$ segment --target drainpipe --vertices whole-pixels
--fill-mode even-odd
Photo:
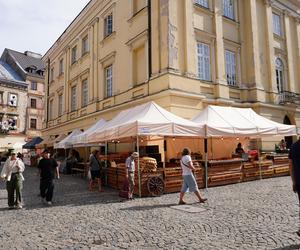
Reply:
[[[152,10],[151,5],[151,0],[148,0],[148,71],[149,75],[148,76],[149,80],[150,80],[152,73],[152,27],[151,23],[152,21],[151,14]]]

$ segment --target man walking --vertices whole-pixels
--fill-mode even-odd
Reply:
[[[293,144],[289,152],[289,161],[290,173],[292,180],[292,188],[294,192],[298,194],[299,203],[300,205],[300,137],[299,140]],[[298,232],[297,230],[297,235],[300,236],[300,226]]]
[[[59,172],[58,165],[55,159],[51,158],[50,159],[50,155],[49,150],[45,149],[42,154],[43,158],[39,161],[38,168],[40,172],[40,192],[42,199],[42,203],[46,202],[48,205],[52,205],[52,201],[53,195],[54,185],[53,180],[56,174],[57,179],[59,179]]]
[[[126,160],[126,177],[128,181],[129,185],[129,197],[127,197],[131,200],[133,199],[133,195],[135,183],[134,179],[135,165],[135,161],[139,156],[138,152],[133,152]]]

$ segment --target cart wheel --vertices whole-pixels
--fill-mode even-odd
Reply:
[[[164,182],[162,178],[157,176],[153,176],[155,177],[150,177],[150,178],[147,183],[148,192],[153,196],[158,196],[163,194],[164,190]]]

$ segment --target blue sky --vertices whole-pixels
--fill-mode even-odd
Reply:
[[[89,1],[90,0],[0,0],[0,56],[5,48],[13,49],[22,52],[28,50],[44,54],[51,46]]]

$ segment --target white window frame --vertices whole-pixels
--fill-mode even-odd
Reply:
[[[197,49],[198,67],[198,75],[199,79],[207,81],[211,81],[211,64],[210,51],[210,47],[208,44],[200,42],[198,42],[197,45]]]
[[[88,80],[86,79],[82,81],[82,93],[81,106],[84,107],[88,105]]]
[[[50,81],[51,83],[54,79],[54,68],[53,66],[50,70]]]
[[[195,0],[195,3],[205,8],[209,8],[209,0]]]
[[[112,96],[113,94],[113,68],[111,64],[110,66],[106,67],[105,70],[105,95],[106,93],[105,97],[107,97],[107,98]]]
[[[234,52],[229,50],[225,50],[225,54],[226,70],[226,74],[227,84],[231,86],[237,86],[237,54]]]
[[[82,55],[84,55],[89,52],[89,42],[88,35],[86,35],[82,40]]]
[[[234,20],[235,17],[234,12],[234,0],[223,0],[223,14],[224,16],[233,20]]]
[[[53,104],[54,102],[52,98],[49,102],[49,117],[51,121],[54,117],[53,116]]]
[[[284,91],[285,90],[284,79],[284,66],[283,62],[280,58],[276,58],[275,62],[276,72],[276,82],[278,93],[280,93]]]
[[[113,32],[113,14],[111,11],[111,13],[107,15],[104,19],[104,37],[106,37],[112,34]]]
[[[71,51],[71,64],[74,64],[77,60],[77,45],[73,47]]]
[[[30,98],[30,108],[37,109],[37,99],[35,98]],[[35,107],[32,106],[32,100],[35,100]]]
[[[71,89],[71,112],[76,111],[77,107],[77,101],[76,103],[77,98],[76,94],[77,90],[77,86],[75,85],[76,86],[72,86]]]
[[[36,91],[37,89],[37,82],[33,81],[29,84],[31,85],[31,90],[32,90]],[[33,87],[34,86],[36,87]]]
[[[63,96],[61,93],[58,97],[58,116],[61,116],[62,115],[63,107]]]
[[[4,103],[4,92],[0,92],[0,105],[3,105]],[[1,118],[0,121],[1,123]]]
[[[278,14],[273,12],[272,16],[273,18],[272,17],[273,21],[273,33],[279,36],[283,35],[282,34],[281,16]]]

